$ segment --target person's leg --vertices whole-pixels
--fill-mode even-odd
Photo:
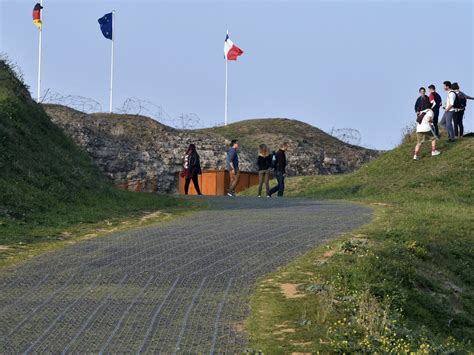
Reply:
[[[259,179],[258,192],[258,196],[262,196],[261,195],[264,179],[264,171],[259,171]]]
[[[458,120],[459,116],[459,112],[455,112],[453,115],[453,123],[454,133],[454,137],[458,137],[459,129],[459,124]]]
[[[449,111],[448,113],[447,111],[447,118],[446,122],[448,133],[449,138],[450,140],[454,140],[455,138],[453,124],[453,117],[454,113],[453,111]]]
[[[237,170],[234,174],[231,173],[231,177],[233,175],[233,178],[231,178],[231,184],[229,189],[231,193],[235,193],[235,189],[239,181],[240,175],[240,171]]]
[[[466,110],[463,110],[458,113],[458,119],[459,129],[460,137],[463,137],[464,135],[463,119],[465,111]]]
[[[416,144],[415,149],[415,156],[418,157],[419,157],[420,150],[421,144],[421,142],[420,142]]]
[[[433,124],[436,135],[436,137],[439,137],[438,118],[439,120],[439,110],[435,110],[437,111],[434,111]]]
[[[275,176],[276,177],[277,183],[277,185],[272,188],[269,192],[269,196],[273,195],[275,192],[279,191],[279,182],[280,182],[278,177],[279,175],[277,172]]]
[[[436,141],[434,138],[431,143],[432,151],[433,152],[437,151],[436,150]]]
[[[185,184],[184,188],[185,192],[185,195],[188,195],[189,187],[191,179],[192,178],[186,178],[185,180]]]
[[[194,174],[192,178],[193,183],[196,191],[198,195],[201,195],[200,186],[199,188],[199,183],[198,174]]]
[[[235,179],[235,175],[234,171],[229,171],[230,182],[229,187],[229,192],[232,193],[233,193],[233,188]]]
[[[285,183],[284,182],[285,178],[283,174],[281,174],[279,178],[280,178],[279,183],[278,196],[281,197],[283,196],[285,187]]]
[[[270,191],[269,185],[270,175],[270,171],[268,170],[266,170],[265,175],[265,180],[266,196],[270,195],[269,194],[269,189]]]

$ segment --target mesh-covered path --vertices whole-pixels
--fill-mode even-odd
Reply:
[[[249,300],[257,278],[285,264],[326,239],[348,231],[369,221],[371,214],[368,209],[355,205],[294,199],[212,198],[211,209],[182,217],[168,223],[81,242],[61,250],[40,256],[15,269],[0,270],[0,353],[157,353],[204,353],[239,352],[246,348],[246,339],[242,329],[242,323],[248,313]]]

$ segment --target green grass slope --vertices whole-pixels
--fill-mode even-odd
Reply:
[[[431,157],[427,145],[420,161],[412,161],[414,144],[406,143],[351,174],[343,176],[302,177],[288,180],[287,193],[292,196],[349,200],[374,206],[375,220],[367,226],[334,242],[316,249],[277,272],[261,280],[252,301],[252,311],[247,323],[252,348],[262,350],[267,353],[298,352],[359,352],[400,353],[414,352],[429,353],[473,351],[474,327],[474,217],[473,199],[474,180],[474,139],[466,138],[454,144],[440,143],[441,156]],[[291,294],[284,294],[283,289],[297,290]]]
[[[85,231],[89,227],[111,226],[118,219],[149,211],[178,207],[183,201],[172,197],[147,194],[129,193],[117,190],[107,181],[93,164],[87,154],[79,149],[49,118],[40,106],[32,100],[25,86],[17,77],[9,65],[0,59],[0,257],[4,257],[18,249],[35,243],[66,238],[71,233],[71,229]]]
[[[200,131],[211,133],[216,133],[228,139],[238,139],[243,146],[256,151],[260,143],[264,142],[274,149],[277,149],[280,143],[284,141],[300,143],[298,145],[308,147],[323,148],[327,150],[347,148],[351,148],[355,150],[368,151],[372,150],[347,144],[317,128],[306,123],[300,121],[282,118],[275,118],[271,119],[256,119],[244,120],[224,126],[204,129]]]

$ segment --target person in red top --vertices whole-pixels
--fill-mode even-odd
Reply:
[[[434,129],[436,137],[439,137],[439,131],[438,124],[439,112],[442,105],[442,99],[440,95],[436,92],[436,88],[432,83],[428,88],[430,92],[429,99],[429,100],[431,104],[431,110],[432,110],[434,114],[432,122]]]

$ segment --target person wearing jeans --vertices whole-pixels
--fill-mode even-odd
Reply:
[[[455,112],[454,104],[456,96],[455,92],[452,89],[452,85],[450,81],[446,81],[442,84],[444,84],[444,90],[448,93],[445,108],[444,106],[445,112],[442,119],[440,123],[447,130],[449,142],[454,142],[455,138],[453,125],[453,121]]]
[[[257,162],[259,177],[258,193],[258,197],[262,197],[261,196],[263,185],[265,183],[266,192],[266,196],[269,197],[269,181],[270,175],[271,157],[268,148],[265,144],[261,144],[259,147],[258,157]]]
[[[277,181],[277,185],[273,187],[270,191],[269,196],[271,196],[276,192],[279,197],[283,197],[285,186],[286,162],[287,164],[286,157],[286,151],[288,147],[288,143],[284,142],[280,147],[276,154],[276,158],[275,175]]]
[[[240,178],[239,163],[238,154],[237,150],[239,146],[239,141],[235,139],[231,141],[231,146],[227,154],[226,167],[230,177],[230,183],[229,190],[227,195],[232,197],[235,196],[235,189],[238,183]]]

